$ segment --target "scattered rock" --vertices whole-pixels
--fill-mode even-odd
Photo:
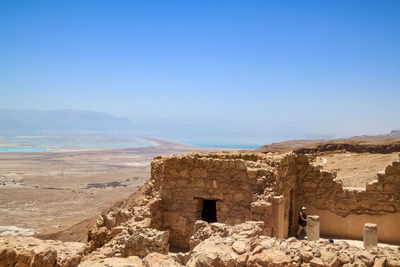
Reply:
[[[0,266],[77,266],[86,250],[86,246],[84,243],[72,242],[65,242],[49,240],[42,240],[31,237],[15,237],[7,236],[0,239],[4,242],[0,242]]]

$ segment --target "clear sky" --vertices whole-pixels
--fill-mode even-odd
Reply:
[[[294,138],[311,137],[325,134],[342,135],[383,133],[400,127],[400,1],[352,1],[170,1],[103,1],[99,0],[69,1],[32,1],[0,0],[0,108],[30,108],[42,110],[69,109],[101,111],[133,119],[158,118],[181,122],[194,131],[239,131]]]

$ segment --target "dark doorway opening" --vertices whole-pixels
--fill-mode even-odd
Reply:
[[[202,213],[202,220],[208,222],[208,223],[217,222],[216,207],[216,200],[205,200],[204,198],[203,202]]]

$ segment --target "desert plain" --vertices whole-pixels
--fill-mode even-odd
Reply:
[[[400,141],[396,140],[372,143],[347,141],[325,142],[287,148],[287,143],[268,147],[264,153],[249,150],[232,153],[200,153],[205,151],[234,150],[226,149],[195,147],[154,139],[152,146],[122,149],[86,149],[68,152],[0,153],[0,248],[2,252],[1,262],[8,266],[22,263],[55,266],[157,266],[167,263],[171,266],[271,266],[346,266],[400,266],[400,248],[397,241],[398,231],[390,226],[396,225],[397,215],[385,215],[389,222],[379,217],[378,229],[384,238],[388,239],[388,231],[393,231],[392,246],[381,242],[375,247],[364,249],[359,233],[362,229],[359,220],[375,218],[363,213],[397,211],[397,196]],[[288,211],[292,216],[274,216],[277,204],[283,207],[286,200],[293,205],[289,181],[296,181],[299,201],[310,203],[310,212],[318,212],[326,234],[314,240],[309,240],[293,232],[293,211]],[[218,222],[208,221],[205,211],[204,199],[217,202],[219,190],[225,190],[223,204],[218,211]],[[192,192],[203,199],[201,218],[188,212],[188,207],[201,207],[199,197],[191,196]],[[358,212],[362,215],[349,214],[338,217],[325,207],[326,202],[339,212]],[[248,195],[249,186],[238,183],[238,179],[263,188]],[[331,228],[331,218],[340,218],[343,228]],[[354,235],[346,233],[349,221],[358,225]],[[253,209],[250,222],[240,218],[248,213],[249,206]],[[389,199],[379,191],[380,186],[385,186]],[[270,202],[275,190],[282,190],[278,196]],[[287,237],[281,229],[289,227]],[[376,206],[375,197],[383,202]],[[323,208],[319,211],[314,208],[313,204]],[[319,197],[325,197],[325,201],[319,202]],[[254,201],[249,205],[242,203],[246,201]],[[260,220],[258,215],[269,217]],[[34,237],[15,237],[14,235],[30,236]],[[172,198],[176,198],[174,202],[167,202]],[[327,238],[335,240],[333,245]],[[186,229],[193,230],[193,235]]]
[[[122,149],[93,149],[70,152],[4,153],[0,153],[0,235],[34,235],[44,238],[55,238],[67,241],[85,241],[87,229],[91,227],[97,216],[101,211],[134,193],[150,177],[150,162],[155,156],[182,153],[195,150],[211,151],[217,149],[195,147],[159,140],[153,140],[154,146]]]
[[[4,153],[0,153],[0,235],[32,235],[42,238],[52,238],[67,241],[85,241],[87,231],[94,223],[98,214],[118,201],[126,198],[139,189],[150,177],[150,164],[153,158],[157,156],[183,153],[191,151],[214,151],[219,149],[211,148],[195,147],[167,141],[155,140],[153,146],[121,149],[93,149],[70,152]],[[365,189],[366,184],[374,179],[377,173],[384,170],[387,165],[399,159],[399,153],[389,153],[385,154],[340,152],[336,151],[322,153],[310,158],[313,165],[318,166],[322,169],[337,172],[336,179],[341,181],[344,187],[356,188],[360,190]]]

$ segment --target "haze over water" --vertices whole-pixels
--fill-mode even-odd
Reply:
[[[0,9],[0,109],[29,109],[43,111],[66,110],[102,112],[132,121],[135,129],[129,131],[129,137],[147,136],[195,145],[253,147],[276,141],[291,139],[312,139],[344,137],[363,134],[381,134],[400,127],[400,113],[397,108],[400,97],[400,1],[159,1],[1,1]],[[31,114],[25,115],[28,123],[21,126],[12,120],[0,118],[1,129],[24,128],[22,135],[29,135]],[[123,121],[119,126],[107,121],[112,126],[101,128],[102,133],[125,136]],[[62,129],[68,133],[75,125],[71,123]],[[66,122],[60,113],[57,127]],[[47,136],[47,127],[39,132]],[[127,141],[124,145],[134,145],[135,141]]]

